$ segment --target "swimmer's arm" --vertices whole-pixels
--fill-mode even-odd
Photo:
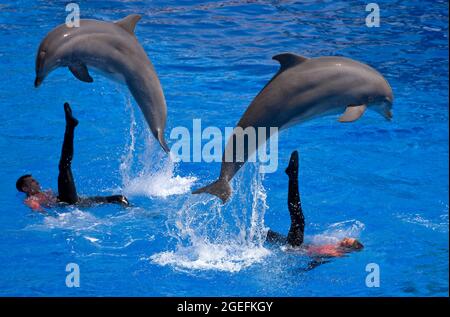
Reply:
[[[325,258],[321,258],[319,257],[317,258],[313,258],[313,260],[308,263],[308,266],[302,271],[309,271],[323,264],[328,263],[332,260],[330,260]]]

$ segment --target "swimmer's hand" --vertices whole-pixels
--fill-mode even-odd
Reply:
[[[76,127],[78,125],[79,121],[72,115],[72,111],[69,104],[66,102],[64,105],[64,107],[66,123],[67,124],[72,127]]]

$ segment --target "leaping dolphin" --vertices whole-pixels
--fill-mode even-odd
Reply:
[[[63,24],[52,30],[42,41],[37,52],[36,63],[36,77],[34,85],[38,87],[49,73],[59,67],[68,67],[75,77],[87,83],[94,82],[88,71],[88,67],[94,68],[107,76],[121,83],[125,83],[139,106],[146,120],[153,135],[159,142],[165,152],[169,152],[164,136],[167,112],[165,99],[160,82],[153,66],[147,55],[135,36],[134,31],[136,24],[140,19],[140,15],[132,14],[119,21],[114,23],[85,19],[80,19],[80,26],[70,28]]]
[[[340,122],[354,122],[362,116],[367,107],[371,107],[390,121],[392,117],[393,92],[389,84],[381,74],[369,66],[347,58],[339,57],[330,57],[308,58],[289,53],[284,53],[272,57],[282,65],[279,70],[254,99],[241,118],[227,144],[223,155],[220,176],[218,180],[207,186],[194,191],[194,194],[207,193],[217,196],[225,203],[231,195],[231,189],[229,182],[248,159],[255,152],[255,148],[244,147],[244,160],[238,160],[233,156],[227,156],[233,160],[225,160],[225,153],[233,153],[237,127],[244,129],[248,127],[254,127],[256,131],[256,140],[258,140],[258,128],[265,128],[267,132],[270,127],[276,127],[281,130],[291,126],[317,117],[344,112],[339,118]],[[266,133],[265,143],[271,134]]]

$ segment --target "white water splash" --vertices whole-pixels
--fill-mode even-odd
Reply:
[[[175,174],[175,165],[170,156],[163,152],[160,148],[159,144],[154,138],[148,130],[147,123],[143,123],[144,128],[139,131],[139,127],[136,121],[134,110],[129,95],[126,101],[126,108],[130,113],[129,143],[126,147],[126,152],[122,157],[120,168],[120,173],[122,177],[123,189],[124,194],[128,196],[165,197],[173,195],[178,195],[189,192],[196,179],[195,177],[182,177]],[[137,135],[139,135],[139,140],[144,139],[144,152],[140,155],[135,154],[139,152],[137,148]]]
[[[231,272],[237,272],[254,264],[259,262],[271,252],[261,246],[250,246],[233,243],[231,244],[216,244],[203,241],[192,246],[188,247],[178,247],[176,251],[161,252],[152,256],[151,260],[160,265],[169,265],[181,270],[213,270]]]
[[[174,238],[177,242],[175,250],[158,253],[150,257],[153,262],[160,265],[168,265],[180,270],[214,270],[232,272],[237,272],[263,260],[271,252],[263,246],[268,229],[264,227],[264,215],[267,208],[266,201],[266,194],[262,183],[261,174],[257,173],[257,168],[255,164],[245,164],[252,169],[250,173],[243,170],[234,183],[234,188],[245,189],[234,193],[230,201],[224,205],[215,197],[206,195],[196,195],[190,196],[181,209],[168,220],[167,224],[170,237]],[[239,184],[243,182],[247,184]]]
[[[365,227],[363,223],[357,220],[347,220],[330,225],[323,233],[317,234],[309,237],[305,237],[305,241],[310,244],[317,245],[332,244],[336,244],[341,240],[346,237],[353,238],[358,238]]]

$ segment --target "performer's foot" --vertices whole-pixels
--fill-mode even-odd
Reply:
[[[76,127],[78,125],[79,121],[72,115],[72,111],[69,104],[67,102],[64,104],[64,108],[65,114],[66,124],[72,127]]]
[[[119,199],[119,203],[123,206],[129,206],[130,204],[128,200],[125,196],[120,195]]]
[[[297,177],[298,173],[298,168],[299,164],[298,162],[299,160],[297,151],[293,151],[291,155],[289,164],[285,171],[286,174],[290,177]]]

